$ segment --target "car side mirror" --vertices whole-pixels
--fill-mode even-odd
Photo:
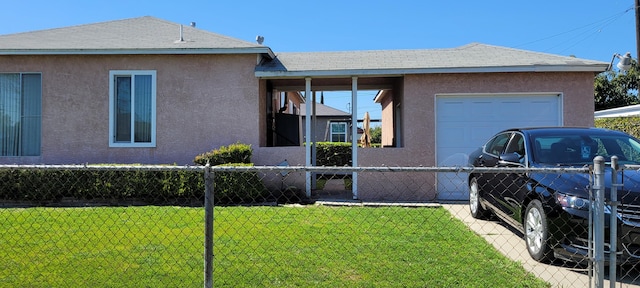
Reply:
[[[515,153],[511,153],[501,154],[500,156],[500,160],[505,162],[516,163],[520,163],[520,155],[514,152]]]

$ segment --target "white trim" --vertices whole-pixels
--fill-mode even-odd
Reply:
[[[142,147],[151,148],[156,147],[156,97],[157,91],[156,92],[157,81],[156,83],[157,74],[155,70],[110,70],[109,73],[109,138],[109,147]],[[131,143],[116,142],[114,141],[115,135],[115,127],[114,125],[115,121],[114,117],[115,109],[115,89],[114,84],[115,76],[134,76],[137,75],[151,75],[151,104],[152,108],[151,113],[151,141],[147,143],[135,143],[132,136]],[[134,122],[132,120],[132,133],[136,132],[133,128]]]
[[[409,74],[444,74],[467,73],[497,73],[520,72],[594,72],[599,73],[605,71],[607,65],[601,64],[595,64],[591,65],[575,65],[571,66],[567,65],[529,66],[505,66],[483,67],[458,67],[436,68],[410,68],[388,69],[347,69],[325,70],[273,71],[256,70],[255,77],[268,79],[275,78],[323,77],[334,77],[371,76],[380,76],[397,77]]]
[[[595,119],[596,118],[619,117],[623,117],[640,116],[640,104],[636,104],[638,105],[633,105],[603,110],[598,111],[594,112]]]

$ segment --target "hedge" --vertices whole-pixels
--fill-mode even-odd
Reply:
[[[13,170],[0,170],[0,199],[39,202],[47,202],[58,201],[64,198],[70,198],[82,200],[89,200],[102,199],[117,200],[134,199],[151,203],[163,203],[167,201],[179,199],[204,199],[204,180],[203,173],[196,171],[162,171],[140,170],[92,170],[17,169]]]
[[[26,169],[0,170],[0,200],[26,201],[36,205],[44,205],[59,202],[66,198],[82,201],[99,201],[104,200],[109,203],[124,205],[134,200],[138,203],[163,205],[181,203],[204,203],[204,172],[195,170],[176,170],[168,171],[146,170],[90,170]],[[219,204],[241,204],[261,202],[269,198],[270,193],[255,172],[215,172],[214,185],[214,203]],[[240,166],[245,166],[253,164],[236,163],[227,165]]]
[[[316,152],[317,166],[351,166],[352,154],[352,144],[345,142],[316,142],[317,148]]]
[[[640,117],[614,117],[610,118],[601,118],[595,119],[595,126],[601,128],[605,128],[609,129],[622,131],[627,133],[637,138],[640,138]]]
[[[244,203],[251,203],[262,202],[268,199],[271,193],[266,188],[257,173],[248,171],[242,172],[233,172],[221,171],[219,172],[215,172],[214,185],[214,202],[223,204]],[[254,164],[238,163],[220,165],[223,166],[252,166]]]

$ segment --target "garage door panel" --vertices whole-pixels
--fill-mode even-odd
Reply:
[[[440,166],[466,166],[469,154],[487,141],[490,136],[502,130],[517,127],[548,126],[558,126],[562,124],[560,109],[560,96],[553,94],[547,95],[453,95],[439,96],[436,99],[436,163]],[[440,199],[463,200],[468,199],[468,194],[465,173],[438,173],[438,190]]]

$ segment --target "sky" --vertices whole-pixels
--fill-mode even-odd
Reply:
[[[600,61],[610,62],[614,53],[622,54],[629,52],[637,59],[636,29],[634,0],[547,0],[525,1],[514,0],[452,1],[406,0],[321,0],[281,0],[261,1],[245,0],[217,1],[109,0],[23,0],[4,3],[0,13],[0,35],[146,16],[151,16],[186,25],[196,21],[197,28],[251,42],[259,35],[265,37],[264,44],[276,52],[294,52],[453,48],[476,42],[486,44]],[[372,102],[376,91],[360,91],[358,99],[358,113],[360,120],[365,111],[370,111],[372,119],[379,118],[379,105]],[[325,93],[325,104],[344,111],[351,107],[350,95]]]

